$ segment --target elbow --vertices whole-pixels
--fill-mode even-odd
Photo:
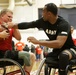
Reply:
[[[20,36],[19,38],[16,39],[20,41],[21,39],[21,38]]]
[[[58,44],[57,45],[57,46],[59,49],[63,47],[64,46],[60,43]]]
[[[21,37],[18,39],[21,40]]]

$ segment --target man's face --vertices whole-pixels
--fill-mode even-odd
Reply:
[[[13,17],[13,14],[11,12],[7,12],[7,13],[2,15],[2,20],[7,23],[7,22],[11,22]]]
[[[46,5],[43,9],[42,15],[45,22],[46,21],[48,20],[49,13],[46,8],[47,8]]]

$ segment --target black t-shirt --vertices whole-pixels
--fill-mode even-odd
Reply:
[[[44,21],[42,17],[41,19],[35,21],[29,22],[20,23],[18,24],[18,28],[21,29],[33,28],[37,27],[38,28],[42,28],[50,40],[54,40],[58,37],[56,36],[64,36],[62,35],[68,36],[68,37],[65,43],[61,49],[55,49],[55,51],[58,50],[56,51],[61,51],[65,49],[69,49],[74,47],[74,42],[73,44],[71,33],[71,29],[69,23],[61,17],[59,16],[55,24],[52,24],[47,21]]]

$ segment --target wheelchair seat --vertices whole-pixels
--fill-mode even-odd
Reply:
[[[58,68],[58,60],[53,60],[55,59],[48,57],[50,58],[45,59],[45,63],[49,66],[47,67]]]

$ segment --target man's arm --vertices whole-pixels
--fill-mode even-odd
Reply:
[[[17,40],[21,40],[21,35],[18,29],[14,29],[13,35],[15,39],[16,38]]]
[[[11,28],[18,29],[18,23],[16,23],[8,22],[8,28]]]
[[[22,29],[35,28],[42,28],[43,22],[43,20],[42,19],[34,21],[28,22],[15,23],[9,22],[8,24],[8,28],[9,28]]]
[[[32,44],[37,44],[45,46],[52,48],[61,48],[63,46],[67,39],[67,36],[58,36],[56,40],[50,41],[40,41],[33,37],[28,37],[27,39],[28,41],[34,43]]]

